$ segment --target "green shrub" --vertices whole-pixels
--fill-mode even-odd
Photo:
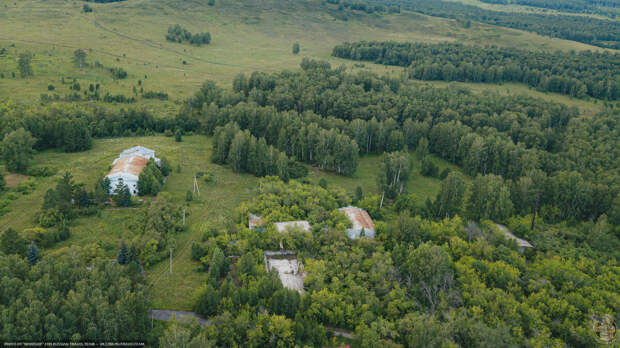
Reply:
[[[35,178],[27,178],[27,179],[19,183],[16,189],[17,192],[21,192],[24,196],[30,193],[35,189],[38,184]]]
[[[115,79],[124,79],[126,78],[128,74],[127,73],[123,68],[118,67],[114,67],[109,69]]]
[[[17,193],[13,192],[9,192],[5,197],[6,199],[11,200],[15,200],[19,198],[19,195]]]
[[[51,208],[40,212],[38,219],[39,224],[43,227],[51,227],[56,225],[65,218],[63,215],[57,208]]]
[[[191,260],[196,261],[198,261],[207,254],[207,251],[199,244],[195,242],[192,243],[191,252]]]
[[[0,216],[1,216],[9,212],[10,210],[9,206],[10,202],[8,199],[0,199]]]
[[[439,176],[439,169],[435,163],[433,162],[429,156],[427,156],[423,159],[421,167],[421,174],[424,176],[431,177],[435,177],[435,178]]]
[[[36,166],[30,167],[27,171],[27,175],[37,177],[48,177],[54,175],[58,172],[58,169],[54,167],[42,165],[40,166]]]
[[[214,180],[214,174],[211,172],[205,172],[203,176],[204,179],[203,180],[207,183],[212,183]]]

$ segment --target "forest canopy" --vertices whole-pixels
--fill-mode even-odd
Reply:
[[[200,129],[208,135],[232,122],[258,139],[264,138],[266,143],[285,153],[288,157],[349,176],[356,171],[358,156],[416,150],[421,146],[432,154],[458,165],[471,176],[494,174],[509,182],[513,204],[521,214],[532,212],[536,192],[540,192],[540,204],[548,219],[555,221],[567,219],[589,220],[611,211],[612,203],[620,191],[620,181],[616,173],[618,152],[616,144],[620,128],[616,111],[607,110],[587,120],[580,117],[577,109],[522,95],[473,94],[469,90],[452,87],[436,88],[364,72],[352,74],[342,69],[331,69],[323,63],[304,60],[301,65],[306,67],[302,72],[254,73],[248,77],[240,73],[233,82],[233,88],[226,90],[209,81],[189,101],[176,120],[188,129]],[[524,200],[517,193],[520,189],[526,192]]]
[[[139,269],[124,267],[103,259],[103,251],[97,245],[90,245],[85,247],[59,250],[52,255],[45,256],[33,266],[24,259],[16,255],[0,254],[0,278],[2,293],[0,300],[0,314],[3,319],[0,323],[0,340],[34,342],[45,340],[51,342],[86,341],[96,342],[105,341],[143,341],[148,337],[151,326],[147,310],[149,306],[143,278],[139,275]]]
[[[566,53],[558,52],[551,53],[494,47],[477,47],[451,43],[427,44],[422,43],[374,42],[362,42],[346,43],[334,47],[332,55],[341,58],[408,67],[408,73],[411,78],[423,80],[434,80],[495,83],[504,82],[519,82],[546,91],[564,94],[581,98],[589,96],[601,99],[615,100],[620,99],[620,55],[606,52],[602,53],[587,51],[577,53],[573,52]]]

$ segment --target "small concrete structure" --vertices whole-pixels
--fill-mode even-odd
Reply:
[[[250,213],[249,219],[248,222],[248,227],[251,229],[257,228],[262,226],[263,224],[262,218],[260,216]]]
[[[140,146],[136,146],[122,152],[117,159],[114,160],[112,168],[106,177],[110,180],[111,190],[113,193],[119,185],[123,184],[127,185],[131,194],[136,196],[138,193],[137,185],[140,174],[151,158],[159,165],[160,160],[155,157],[155,151]]]
[[[303,280],[305,276],[305,272],[303,270],[303,264],[298,261],[294,253],[290,251],[284,250],[279,252],[269,251],[264,251],[264,260],[268,273],[271,269],[275,269],[278,273],[280,279],[284,287],[303,293],[304,289]]]
[[[282,233],[291,230],[299,230],[303,232],[311,232],[311,227],[308,221],[302,220],[297,221],[277,222],[273,225],[275,225],[277,231]]]
[[[337,209],[344,214],[351,222],[353,226],[347,230],[348,238],[353,239],[360,238],[361,236],[371,238],[375,237],[375,229],[374,223],[368,213],[368,212],[360,208],[351,206],[345,207]]]
[[[526,240],[517,237],[509,231],[509,229],[505,226],[500,224],[496,224],[496,225],[500,231],[504,234],[505,238],[515,240],[519,249],[519,250],[522,254],[525,250],[525,248],[533,248],[533,245],[531,244]]]

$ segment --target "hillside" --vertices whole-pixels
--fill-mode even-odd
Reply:
[[[22,1],[18,3],[2,0],[0,5],[4,10],[1,16],[5,30],[0,37],[0,46],[8,51],[0,57],[0,70],[6,77],[0,85],[0,95],[20,101],[35,101],[53,85],[54,93],[63,96],[71,92],[68,88],[74,78],[83,86],[100,83],[102,89],[113,95],[135,96],[133,88],[168,93],[171,100],[179,101],[191,95],[206,78],[228,86],[238,72],[297,70],[302,57],[327,59],[334,65],[353,65],[345,61],[330,58],[332,46],[347,41],[370,40],[393,40],[430,42],[447,41],[493,44],[544,50],[597,49],[583,44],[544,37],[535,34],[481,24],[474,24],[467,28],[452,20],[430,17],[405,11],[398,14],[368,14],[353,10],[346,21],[334,17],[337,12],[318,1],[218,1],[215,6],[208,6],[206,1],[185,2],[165,0],[150,1],[134,0],[103,4],[92,3],[93,12],[83,13],[81,1]],[[168,26],[179,23],[193,32],[208,31],[214,36],[211,44],[199,47],[168,42],[165,38]],[[28,79],[10,78],[11,73],[17,72],[16,60],[19,52],[32,51],[34,76]],[[90,67],[78,69],[72,59],[75,49],[85,49]],[[160,110],[175,110],[174,104],[138,98],[138,103]],[[128,72],[128,78],[116,81],[106,69],[119,66]],[[290,54],[293,42],[300,42],[302,52],[298,55]],[[385,68],[370,66],[371,70],[383,72]],[[21,91],[16,95],[10,92]]]
[[[96,345],[103,342],[142,347],[389,347],[596,347],[618,339],[610,333],[620,309],[620,49],[618,0],[143,0],[0,0],[0,297],[0,342],[35,342]]]

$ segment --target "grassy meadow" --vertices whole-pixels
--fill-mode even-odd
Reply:
[[[0,38],[0,48],[7,50],[0,58],[0,72],[6,76],[0,82],[0,99],[8,98],[23,102],[35,101],[53,85],[55,94],[63,96],[69,93],[70,82],[74,77],[83,88],[99,82],[104,93],[134,96],[133,88],[167,92],[172,100],[166,102],[138,99],[138,103],[162,113],[175,111],[179,101],[189,96],[208,78],[228,87],[235,75],[241,72],[264,71],[272,72],[284,69],[298,69],[302,56],[328,60],[334,65],[346,65],[355,70],[352,62],[330,57],[332,46],[345,41],[372,40],[421,41],[426,42],[453,41],[465,43],[484,43],[532,49],[559,50],[598,49],[579,43],[540,36],[532,33],[474,23],[468,29],[453,20],[431,17],[404,11],[400,14],[369,14],[347,11],[348,20],[338,19],[336,7],[323,5],[319,0],[297,1],[256,0],[237,1],[227,0],[216,1],[216,6],[208,6],[207,1],[151,0],[133,0],[104,4],[88,3],[95,10],[89,14],[82,11],[83,1],[50,0],[45,2],[30,0],[19,1],[0,0],[0,18],[3,28]],[[212,44],[201,47],[165,41],[168,26],[177,23],[194,32],[209,31],[213,36]],[[17,70],[18,54],[25,51],[32,52],[34,76],[22,80]],[[79,69],[73,61],[73,52],[80,47],[88,53],[87,62],[92,66]],[[107,69],[120,66],[128,72],[127,79],[115,80]],[[301,46],[300,55],[293,55],[290,48],[296,40]],[[369,69],[381,72],[391,70],[367,63]],[[95,62],[101,63],[101,67],[94,67]]]

